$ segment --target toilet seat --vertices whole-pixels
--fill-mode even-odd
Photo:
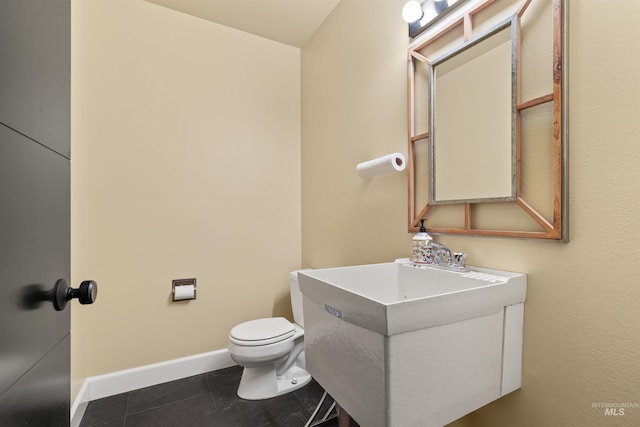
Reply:
[[[294,336],[295,332],[295,326],[285,318],[279,317],[267,318],[253,320],[242,323],[234,327],[229,334],[229,340],[233,343],[240,346],[262,346],[277,343],[288,339]]]

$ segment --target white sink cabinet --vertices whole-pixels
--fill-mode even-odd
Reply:
[[[299,283],[303,295],[306,365],[309,372],[362,427],[412,427],[443,426],[519,388],[521,384],[524,303],[526,295],[526,274],[471,267],[470,272],[457,272],[399,262],[312,270],[299,272]]]

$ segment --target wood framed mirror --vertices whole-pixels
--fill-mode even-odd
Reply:
[[[417,231],[420,220],[425,219],[428,232],[546,239],[568,241],[567,213],[568,195],[565,40],[566,0],[472,0],[413,43],[408,50],[408,111],[409,231]]]

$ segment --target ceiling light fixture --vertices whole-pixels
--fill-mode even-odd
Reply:
[[[402,10],[403,19],[408,23],[410,37],[414,38],[431,25],[438,21],[442,17],[467,0],[425,0],[421,3],[416,0],[411,0],[406,3]]]
[[[411,0],[404,5],[402,12],[403,19],[408,23],[412,23],[420,20],[424,15],[421,4],[415,0]]]

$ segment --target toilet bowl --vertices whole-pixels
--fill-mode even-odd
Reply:
[[[291,392],[302,387],[311,381],[311,375],[306,371],[304,355],[304,337],[302,305],[302,295],[299,289],[297,271],[293,271],[290,275],[291,300],[295,324],[282,317],[265,318],[247,321],[232,328],[229,334],[228,350],[231,357],[236,363],[244,368],[237,394],[241,399],[254,400],[267,399]]]

